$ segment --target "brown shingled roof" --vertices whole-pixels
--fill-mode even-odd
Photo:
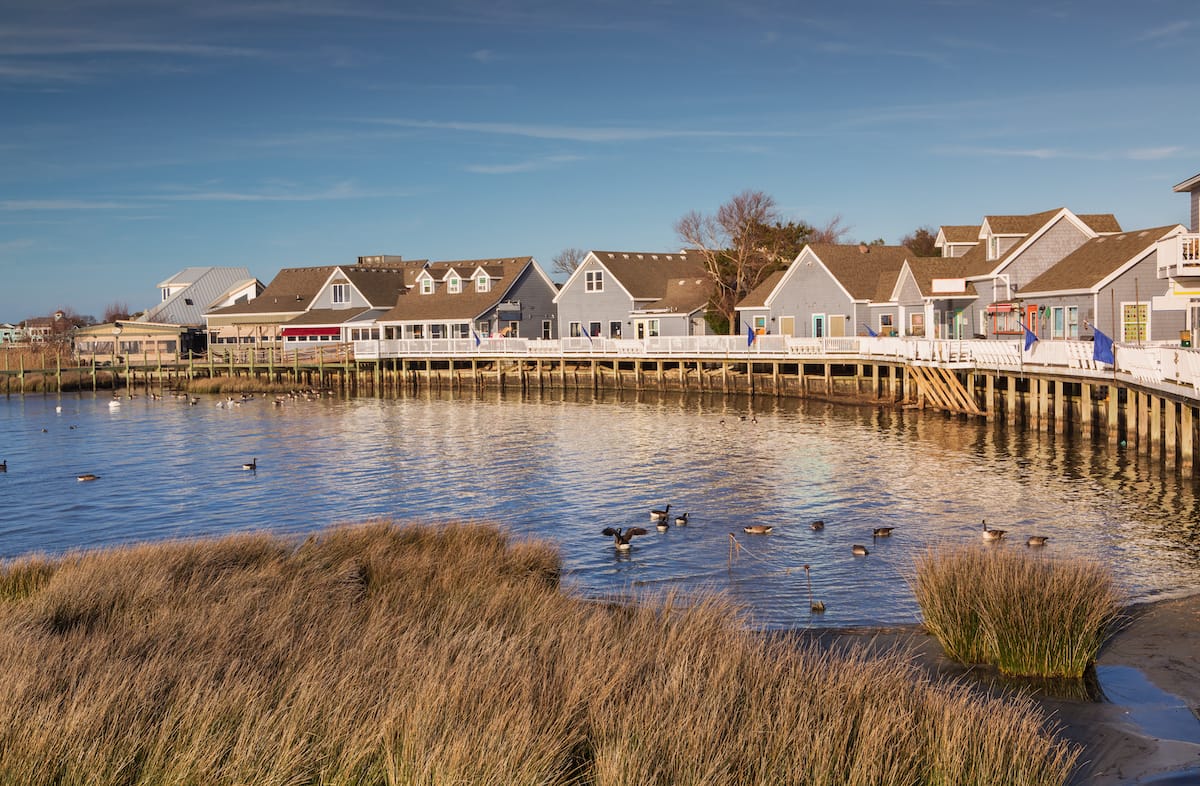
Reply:
[[[354,266],[344,266],[340,268],[345,272],[348,278],[372,307],[388,307],[394,303],[399,291],[405,288],[407,281],[404,269],[397,266],[378,268],[365,268]]]
[[[1122,232],[1121,227],[1114,214],[1077,214],[1075,215],[1095,232],[1100,233],[1117,233]]]
[[[923,297],[932,297],[936,295],[946,293],[935,293],[933,289],[933,279],[951,279],[964,278],[970,267],[970,263],[964,263],[961,258],[942,258],[931,257],[927,258],[908,258],[908,263],[919,290]],[[955,295],[964,298],[977,297],[977,292],[973,284],[967,283],[965,293]]]
[[[986,216],[985,220],[993,234],[1000,235],[1028,235],[1034,233],[1064,208],[1056,208],[1051,210],[1027,215],[1012,215]]]
[[[707,278],[707,272],[700,252],[689,250],[682,253],[624,252],[592,251],[623,287],[637,300],[656,300],[663,297],[667,281],[674,279]]]
[[[772,273],[757,286],[748,293],[736,306],[743,308],[762,308],[766,306],[766,300],[786,273],[786,269]]]
[[[405,321],[434,319],[471,320],[486,313],[503,300],[508,291],[533,261],[531,256],[503,259],[460,260],[451,262],[434,262],[429,265],[431,275],[439,282],[432,294],[421,294],[418,288],[405,291],[398,296],[393,307],[378,318],[379,322]],[[462,292],[450,294],[441,278],[451,267],[463,275]],[[476,292],[473,280],[468,277],[480,266],[494,279],[488,292]]]
[[[1022,287],[1021,294],[1025,298],[1035,293],[1091,289],[1126,263],[1149,250],[1156,242],[1180,226],[1169,225],[1114,235],[1107,235],[1089,240],[1072,253]]]
[[[972,225],[944,225],[940,227],[940,231],[946,242],[955,244],[974,243],[979,242],[980,224]]]
[[[707,275],[667,280],[664,296],[658,300],[644,306],[643,311],[668,311],[678,313],[690,313],[705,307],[711,298],[713,288],[712,281]]]
[[[886,291],[889,296],[904,260],[916,256],[912,250],[904,246],[867,246],[864,254],[860,245],[811,244],[809,248],[855,300],[871,300],[876,298],[880,291]]]
[[[281,269],[259,296],[253,300],[235,304],[209,312],[208,315],[227,315],[277,313],[294,313],[304,311],[335,268],[331,266]]]
[[[350,309],[312,309],[286,322],[283,326],[316,325],[339,325],[350,321],[354,318],[373,309],[367,308]]]

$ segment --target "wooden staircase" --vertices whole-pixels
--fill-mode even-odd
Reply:
[[[986,414],[977,404],[970,392],[960,381],[952,370],[935,366],[919,366],[909,365],[905,367],[907,379],[913,384],[906,386],[907,390],[906,402],[922,406],[931,406],[935,408],[958,413],[982,416]]]

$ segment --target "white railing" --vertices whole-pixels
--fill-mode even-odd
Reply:
[[[1200,233],[1178,235],[1158,241],[1156,245],[1158,274],[1158,278],[1175,277],[1200,277]]]
[[[961,368],[1017,372],[1049,372],[1095,378],[1120,375],[1141,383],[1177,385],[1190,388],[1193,395],[1200,394],[1200,351],[1171,344],[1125,345],[1116,346],[1116,366],[1094,360],[1094,343],[1082,341],[1042,340],[1026,351],[1021,340],[943,340],[919,338],[883,337],[796,338],[780,336],[759,336],[750,344],[745,336],[692,336],[637,339],[571,338],[558,340],[480,339],[371,340],[354,342],[354,358],[361,360],[422,357],[551,357],[662,358],[666,357],[711,358],[737,361],[776,360],[786,362],[849,362],[885,359],[903,363],[946,364]]]

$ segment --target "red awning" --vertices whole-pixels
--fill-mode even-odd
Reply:
[[[986,310],[988,314],[1001,313],[1006,313],[1014,311],[1014,305],[1010,303],[995,303],[988,306]]]
[[[281,334],[284,337],[313,336],[341,336],[341,327],[298,327],[286,327],[282,329]]]

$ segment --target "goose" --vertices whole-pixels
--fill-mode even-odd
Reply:
[[[688,522],[689,513],[685,512],[684,514],[677,515],[675,518],[675,526],[686,526]]]
[[[894,527],[878,527],[873,529],[873,537],[889,537],[894,529]]]
[[[92,481],[99,479],[99,476],[91,473],[85,473],[77,476],[77,481],[81,482],[85,482]]]
[[[660,532],[664,532],[668,530],[669,526],[668,520],[664,518],[660,520],[656,523],[656,529]]]
[[[758,525],[747,525],[743,527],[743,531],[748,534],[768,534],[773,530],[773,526],[757,524]]]
[[[998,541],[1006,535],[1007,531],[999,529],[989,528],[986,523],[986,519],[982,521],[983,529],[982,535],[983,539],[990,541]]]
[[[647,530],[639,527],[635,527],[624,530],[618,528],[606,527],[602,532],[603,535],[612,536],[614,539],[614,547],[621,551],[630,549],[630,540],[635,536],[647,534]]]
[[[114,398],[108,402],[108,407],[111,409],[119,409],[121,405],[121,400]]]
[[[1040,547],[1045,545],[1048,539],[1048,536],[1030,536],[1026,542],[1026,545],[1030,547]]]
[[[868,549],[864,545],[858,544],[854,544],[852,547],[852,553],[857,556],[865,556],[869,554]]]
[[[7,460],[5,459],[4,461],[0,462],[0,472],[7,472],[8,467],[7,466]]]
[[[823,520],[817,520],[810,523],[810,528],[815,531],[820,531],[825,528],[825,524]]]
[[[650,520],[655,522],[660,521],[666,521],[671,506],[669,504],[663,509],[652,509],[650,512]]]
[[[242,470],[256,471],[257,467],[257,460],[255,457],[251,462],[242,464]]]

